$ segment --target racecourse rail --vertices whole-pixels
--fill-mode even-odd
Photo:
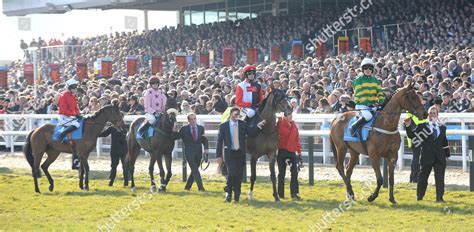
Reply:
[[[338,115],[334,114],[296,114],[293,118],[297,122],[300,133],[300,137],[303,149],[302,154],[308,162],[309,168],[312,169],[316,158],[325,164],[333,163],[329,140],[329,123]],[[472,152],[469,148],[469,144],[474,143],[474,113],[441,113],[439,118],[447,124],[447,132],[448,138],[452,152],[451,161],[460,162],[464,171],[468,171],[468,163],[472,158]],[[11,149],[12,155],[14,152],[14,146],[22,146],[26,139],[27,134],[33,129],[53,120],[57,120],[58,115],[24,114],[0,114],[0,136],[4,139],[0,141],[0,145],[5,145]],[[211,156],[215,154],[215,148],[217,137],[217,130],[221,120],[221,115],[198,115],[197,118],[199,124],[204,126],[209,140]],[[405,166],[404,162],[412,159],[411,153],[405,153],[406,147],[406,139],[402,139],[401,146],[399,151],[398,168],[401,169]],[[103,152],[102,149],[110,149],[110,138],[98,138],[96,153],[99,158]],[[177,157],[182,150],[182,146],[181,141],[176,141],[175,149],[173,152],[173,157]],[[405,113],[401,115],[399,125],[399,130],[402,137],[406,137],[402,122],[405,117]],[[130,123],[137,118],[142,117],[139,115],[126,115],[124,119],[125,123]],[[187,122],[186,115],[180,115],[176,118],[179,124],[183,125]],[[364,164],[367,157],[361,154],[360,159],[360,164]]]

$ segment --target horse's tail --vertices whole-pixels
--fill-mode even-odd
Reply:
[[[335,162],[336,163],[337,163],[337,159],[338,155],[337,154],[337,150],[334,142],[332,138],[330,136],[330,141],[331,147],[333,154]]]
[[[34,130],[33,130],[28,134],[25,145],[23,147],[23,152],[28,162],[32,169],[33,172],[34,168],[34,157],[32,152],[31,141],[31,137]],[[37,177],[41,177],[41,171],[40,173],[38,169]]]
[[[330,139],[330,143],[334,158],[334,162],[337,163],[337,159],[338,155],[337,154],[337,150],[335,144],[331,135],[329,137]],[[333,124],[336,119],[335,117],[331,123],[331,130],[334,129],[333,126]]]

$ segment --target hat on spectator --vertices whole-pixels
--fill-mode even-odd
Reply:
[[[72,90],[70,89],[76,89],[78,84],[78,81],[76,79],[73,78],[69,79],[67,82],[66,80],[66,84],[68,88],[68,89]]]

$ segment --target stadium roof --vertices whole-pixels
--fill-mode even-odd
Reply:
[[[100,9],[104,10],[115,9],[135,9],[142,10],[165,11],[175,11],[184,6],[209,3],[224,2],[224,0],[3,0],[3,13],[8,16],[22,16],[30,14],[60,14],[65,13],[74,9]]]

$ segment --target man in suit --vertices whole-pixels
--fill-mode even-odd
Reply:
[[[421,170],[418,177],[417,190],[417,200],[422,200],[425,194],[431,169],[434,168],[436,189],[436,202],[444,202],[443,196],[444,194],[444,180],[446,165],[446,160],[450,155],[450,153],[446,136],[446,128],[444,125],[440,125],[438,117],[439,109],[433,105],[428,111],[429,113],[429,123],[422,123],[417,126],[413,125],[410,121],[406,121],[405,124],[408,137],[412,139],[414,145],[420,144],[421,148],[421,157],[420,162],[421,166]]]
[[[182,139],[184,146],[184,154],[189,165],[191,170],[189,177],[185,186],[185,190],[189,191],[195,181],[198,187],[198,191],[205,191],[199,170],[199,166],[203,155],[206,157],[209,151],[208,140],[206,136],[204,135],[205,131],[204,127],[196,124],[196,115],[193,113],[189,113],[187,119],[189,124],[180,128],[179,132],[174,132],[175,139]],[[202,146],[204,146],[204,154],[202,151]]]
[[[234,106],[230,111],[230,118],[219,126],[218,138],[216,150],[217,161],[220,165],[224,160],[227,167],[227,171],[228,175],[226,185],[224,189],[226,193],[226,202],[230,203],[232,198],[232,191],[234,194],[234,200],[236,203],[240,201],[241,188],[243,169],[245,164],[246,152],[246,135],[255,136],[265,123],[265,120],[258,123],[256,127],[251,127],[247,128],[246,122],[239,120],[240,113],[240,109]]]

